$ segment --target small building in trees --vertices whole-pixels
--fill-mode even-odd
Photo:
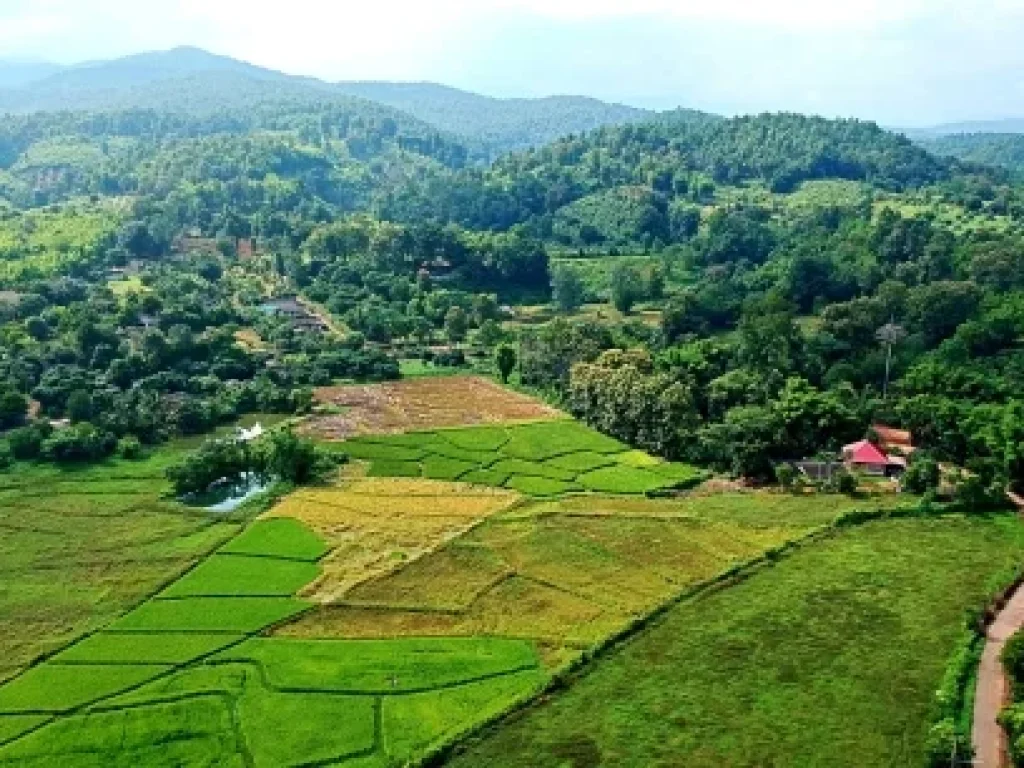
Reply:
[[[265,314],[278,316],[287,319],[291,325],[296,331],[321,333],[328,330],[327,323],[320,317],[314,313],[294,296],[283,297],[271,299],[263,303],[260,308]]]
[[[842,452],[843,460],[847,467],[867,474],[888,477],[899,475],[906,469],[906,458],[895,454],[889,455],[878,445],[870,440],[865,439],[844,447]]]
[[[876,424],[870,427],[878,447],[891,457],[909,457],[915,450],[912,440],[912,432],[904,430],[900,430],[880,424]]]

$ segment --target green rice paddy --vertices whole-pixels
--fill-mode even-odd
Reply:
[[[671,488],[687,487],[699,483],[707,474],[687,465],[668,463],[634,450],[575,421],[556,420],[512,426],[487,426],[353,438],[340,448],[354,458],[369,462],[369,475],[379,477],[420,477],[448,481],[461,481],[516,490],[527,495],[542,497],[589,491],[623,494],[645,494]]]

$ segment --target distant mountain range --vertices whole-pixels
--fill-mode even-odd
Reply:
[[[954,157],[958,159],[989,166],[999,166],[1024,174],[1024,133],[1002,133],[976,132],[974,133],[959,133],[920,140],[917,143],[934,154]]]
[[[185,47],[163,52],[144,53],[118,59],[67,66],[44,64],[0,63],[0,111],[22,113],[39,111],[150,108],[196,113],[243,106],[246,101],[371,101],[398,110],[448,133],[461,135],[488,157],[509,150],[543,144],[561,136],[599,127],[643,120],[654,113],[630,107],[577,96],[555,96],[538,99],[497,99],[432,83],[350,82],[331,83],[313,78],[294,76],[195,48]]]
[[[1024,118],[1008,118],[1008,119],[985,121],[969,121],[943,124],[905,132],[913,138],[932,138],[965,134],[1019,134],[1024,133]]]

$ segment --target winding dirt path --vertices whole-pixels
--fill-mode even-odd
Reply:
[[[986,643],[980,663],[976,694],[976,699],[972,732],[972,741],[975,751],[974,765],[978,768],[1006,768],[1010,765],[1006,735],[997,721],[998,714],[1009,698],[1009,684],[1000,661],[1001,654],[1007,640],[1024,625],[1024,588],[1020,588],[1014,594],[988,630]]]

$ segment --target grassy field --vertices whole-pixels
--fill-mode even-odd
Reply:
[[[423,477],[440,480],[457,480],[482,485],[509,488],[529,496],[542,497],[585,491],[625,494],[644,494],[662,489],[696,484],[706,474],[690,466],[663,462],[636,451],[575,421],[563,419],[512,426],[492,426],[410,433],[388,436],[373,435],[355,438],[344,443],[342,448],[349,456],[370,462],[370,474],[376,476]]]
[[[450,763],[454,766],[714,766],[921,766],[928,714],[946,662],[960,633],[966,609],[978,606],[991,592],[995,576],[1018,564],[1024,553],[1024,525],[1008,516],[999,518],[904,520],[870,523],[804,549],[736,585],[677,605],[662,621],[598,663],[568,689],[487,734]]]
[[[178,455],[174,449],[165,449],[142,461],[112,461],[89,467],[20,466],[0,475],[0,680],[10,677],[38,657],[62,647],[75,638],[107,624],[179,574],[239,530],[237,524],[221,521],[162,498],[168,489],[163,476],[164,467]]]

